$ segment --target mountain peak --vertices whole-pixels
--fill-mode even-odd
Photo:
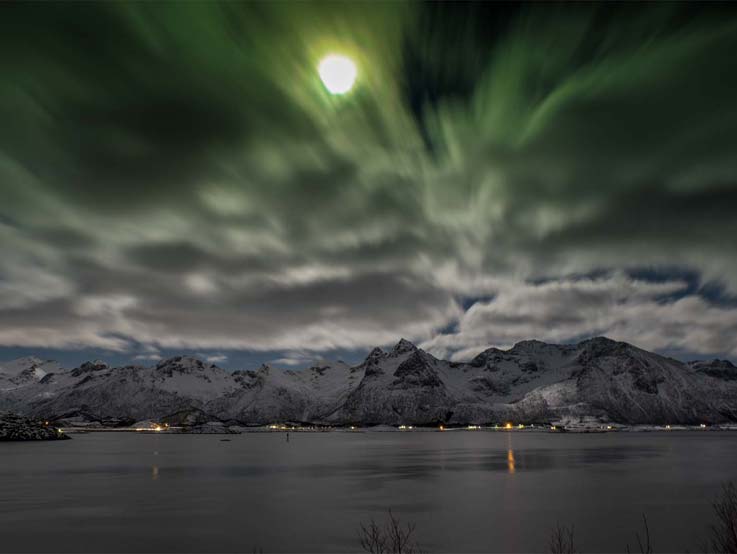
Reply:
[[[182,356],[170,358],[153,367],[126,366],[94,371],[103,365],[91,361],[71,371],[80,378],[67,380],[67,370],[60,371],[55,363],[45,361],[35,368],[23,364],[21,373],[7,371],[7,361],[0,370],[0,399],[37,416],[94,421],[124,421],[130,417],[158,422],[174,413],[208,409],[203,421],[234,422],[242,426],[279,421],[326,422],[332,424],[437,424],[442,421],[461,425],[510,418],[522,422],[555,421],[559,418],[592,417],[626,424],[681,423],[734,423],[737,417],[728,407],[737,405],[737,365],[725,359],[685,364],[628,344],[597,336],[575,344],[547,344],[540,341],[523,341],[514,346],[518,351],[488,349],[469,362],[440,361],[403,338],[391,349],[373,349],[364,364],[348,368],[320,362],[309,371],[262,368],[231,373],[194,357]]]
[[[401,338],[393,348],[391,354],[394,355],[404,354],[404,353],[416,351],[417,347],[409,341],[403,338]]]
[[[380,348],[375,346],[367,356],[365,360],[366,361],[370,361],[379,359],[385,356],[387,354]]]
[[[496,358],[497,362],[506,352],[495,347],[491,347],[481,352],[474,357],[469,363],[471,365],[475,367],[480,367],[484,366],[491,360]]]
[[[509,351],[515,353],[526,352],[534,352],[539,351],[545,348],[550,346],[554,346],[539,340],[534,339],[530,340],[525,340],[515,343]]]
[[[183,356],[176,356],[174,357],[163,360],[156,365],[156,369],[159,370],[174,371],[184,373],[206,369],[208,367],[215,367],[211,364],[206,364],[201,360],[195,357]]]
[[[602,336],[598,336],[579,342],[577,346],[596,353],[602,353],[609,352],[616,349],[622,350],[632,346],[627,343],[619,341],[616,341],[607,337]]]
[[[604,336],[595,336],[580,342],[579,344],[586,344],[605,345],[609,345],[618,344],[619,342]]]
[[[578,358],[579,363],[586,364],[598,358],[627,358],[632,359],[639,358],[641,354],[656,355],[639,349],[628,343],[614,340],[604,337],[596,337],[579,342],[574,348],[578,353]]]
[[[98,359],[97,360],[84,362],[80,367],[81,368],[91,370],[100,370],[109,368],[108,364]]]
[[[19,374],[28,369],[33,369],[42,366],[47,362],[37,357],[33,356],[28,356],[0,363],[0,374],[4,374],[13,376]]]
[[[81,364],[79,367],[72,370],[71,375],[75,377],[78,377],[83,374],[98,371],[104,370],[109,368],[108,364],[105,363],[100,360],[96,360],[94,361],[87,361]]]

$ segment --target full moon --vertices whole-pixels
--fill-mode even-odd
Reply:
[[[353,87],[357,74],[357,68],[353,61],[349,58],[341,55],[331,54],[322,59],[318,67],[320,77],[328,91],[334,94],[343,94],[349,91]]]

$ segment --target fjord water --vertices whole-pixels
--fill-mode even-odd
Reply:
[[[699,548],[712,517],[711,503],[724,481],[737,479],[737,432],[614,433],[585,435],[514,432],[453,431],[398,433],[291,433],[289,443],[284,433],[252,433],[233,436],[225,443],[222,435],[185,435],[106,433],[75,435],[72,441],[0,444],[0,552],[279,552],[358,551],[358,525],[372,518],[381,519],[389,507],[403,520],[415,522],[422,547],[431,552],[547,552],[550,529],[558,522],[574,526],[580,550],[621,553],[628,544],[637,551],[635,532],[642,532],[642,513],[647,514],[654,549],[665,553]]]

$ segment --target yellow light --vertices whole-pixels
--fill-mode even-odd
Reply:
[[[509,422],[505,424],[505,429],[512,429],[512,423]]]
[[[549,428],[552,430],[556,430],[556,426],[553,425]]]
[[[508,461],[508,469],[509,473],[515,473],[515,460],[513,452],[510,448],[508,451],[507,463]]]
[[[523,429],[524,427],[524,425],[523,424],[519,424],[518,427],[519,429]]]
[[[442,425],[440,425],[439,428],[440,431],[444,431],[445,429],[446,428]]]
[[[344,94],[351,90],[355,82],[357,75],[357,69],[355,63],[348,57],[336,54],[330,54],[321,60],[318,67],[318,73],[326,88],[333,94]]]

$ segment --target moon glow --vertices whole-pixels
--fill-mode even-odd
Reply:
[[[350,91],[354,84],[357,76],[357,69],[355,63],[349,58],[345,56],[335,54],[331,54],[321,60],[318,67],[318,72],[323,83],[329,92],[333,94],[344,94]]]

